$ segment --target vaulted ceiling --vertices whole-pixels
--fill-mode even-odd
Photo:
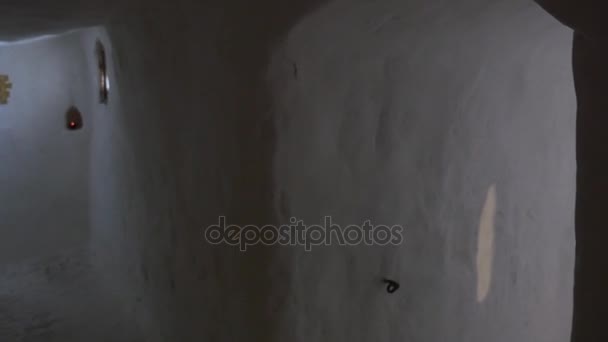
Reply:
[[[56,0],[52,1],[44,0],[5,0],[0,3],[0,41],[7,42],[35,37],[41,35],[61,33],[72,29],[100,24],[120,8],[125,7],[126,3],[131,4],[139,3],[139,0],[128,0],[124,1],[112,0]]]

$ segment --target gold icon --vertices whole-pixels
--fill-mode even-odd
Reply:
[[[10,82],[8,75],[4,75],[0,74],[0,105],[4,105],[8,104],[8,99],[10,95],[10,89],[12,88],[12,84]]]

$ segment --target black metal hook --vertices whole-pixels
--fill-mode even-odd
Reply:
[[[386,291],[391,294],[395,292],[399,289],[400,285],[400,284],[395,281],[388,279],[385,278],[384,280],[383,278],[383,282],[387,284]]]

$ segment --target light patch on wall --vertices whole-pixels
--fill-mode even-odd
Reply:
[[[4,75],[0,74],[0,105],[4,105],[8,104],[8,100],[10,96],[10,89],[12,88],[12,84],[10,82],[8,75]]]
[[[22,44],[26,44],[33,43],[50,39],[57,37],[57,35],[42,35],[44,36],[39,36],[31,38],[23,39],[15,41],[0,41],[0,47],[5,46],[10,46]]]
[[[491,287],[494,252],[495,226],[496,202],[496,189],[494,184],[488,190],[480,219],[478,236],[477,259],[477,301],[482,302],[485,300]]]
[[[71,34],[85,28],[77,28],[66,31],[54,34],[50,34],[42,35],[21,39],[10,41],[0,41],[0,47],[7,46],[11,46],[23,44],[28,44],[51,39],[59,37],[63,35]]]

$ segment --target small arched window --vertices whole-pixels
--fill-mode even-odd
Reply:
[[[98,69],[99,76],[100,96],[100,103],[104,104],[108,104],[109,90],[110,89],[109,78],[107,72],[107,62],[105,48],[99,39],[96,43],[96,50]]]

